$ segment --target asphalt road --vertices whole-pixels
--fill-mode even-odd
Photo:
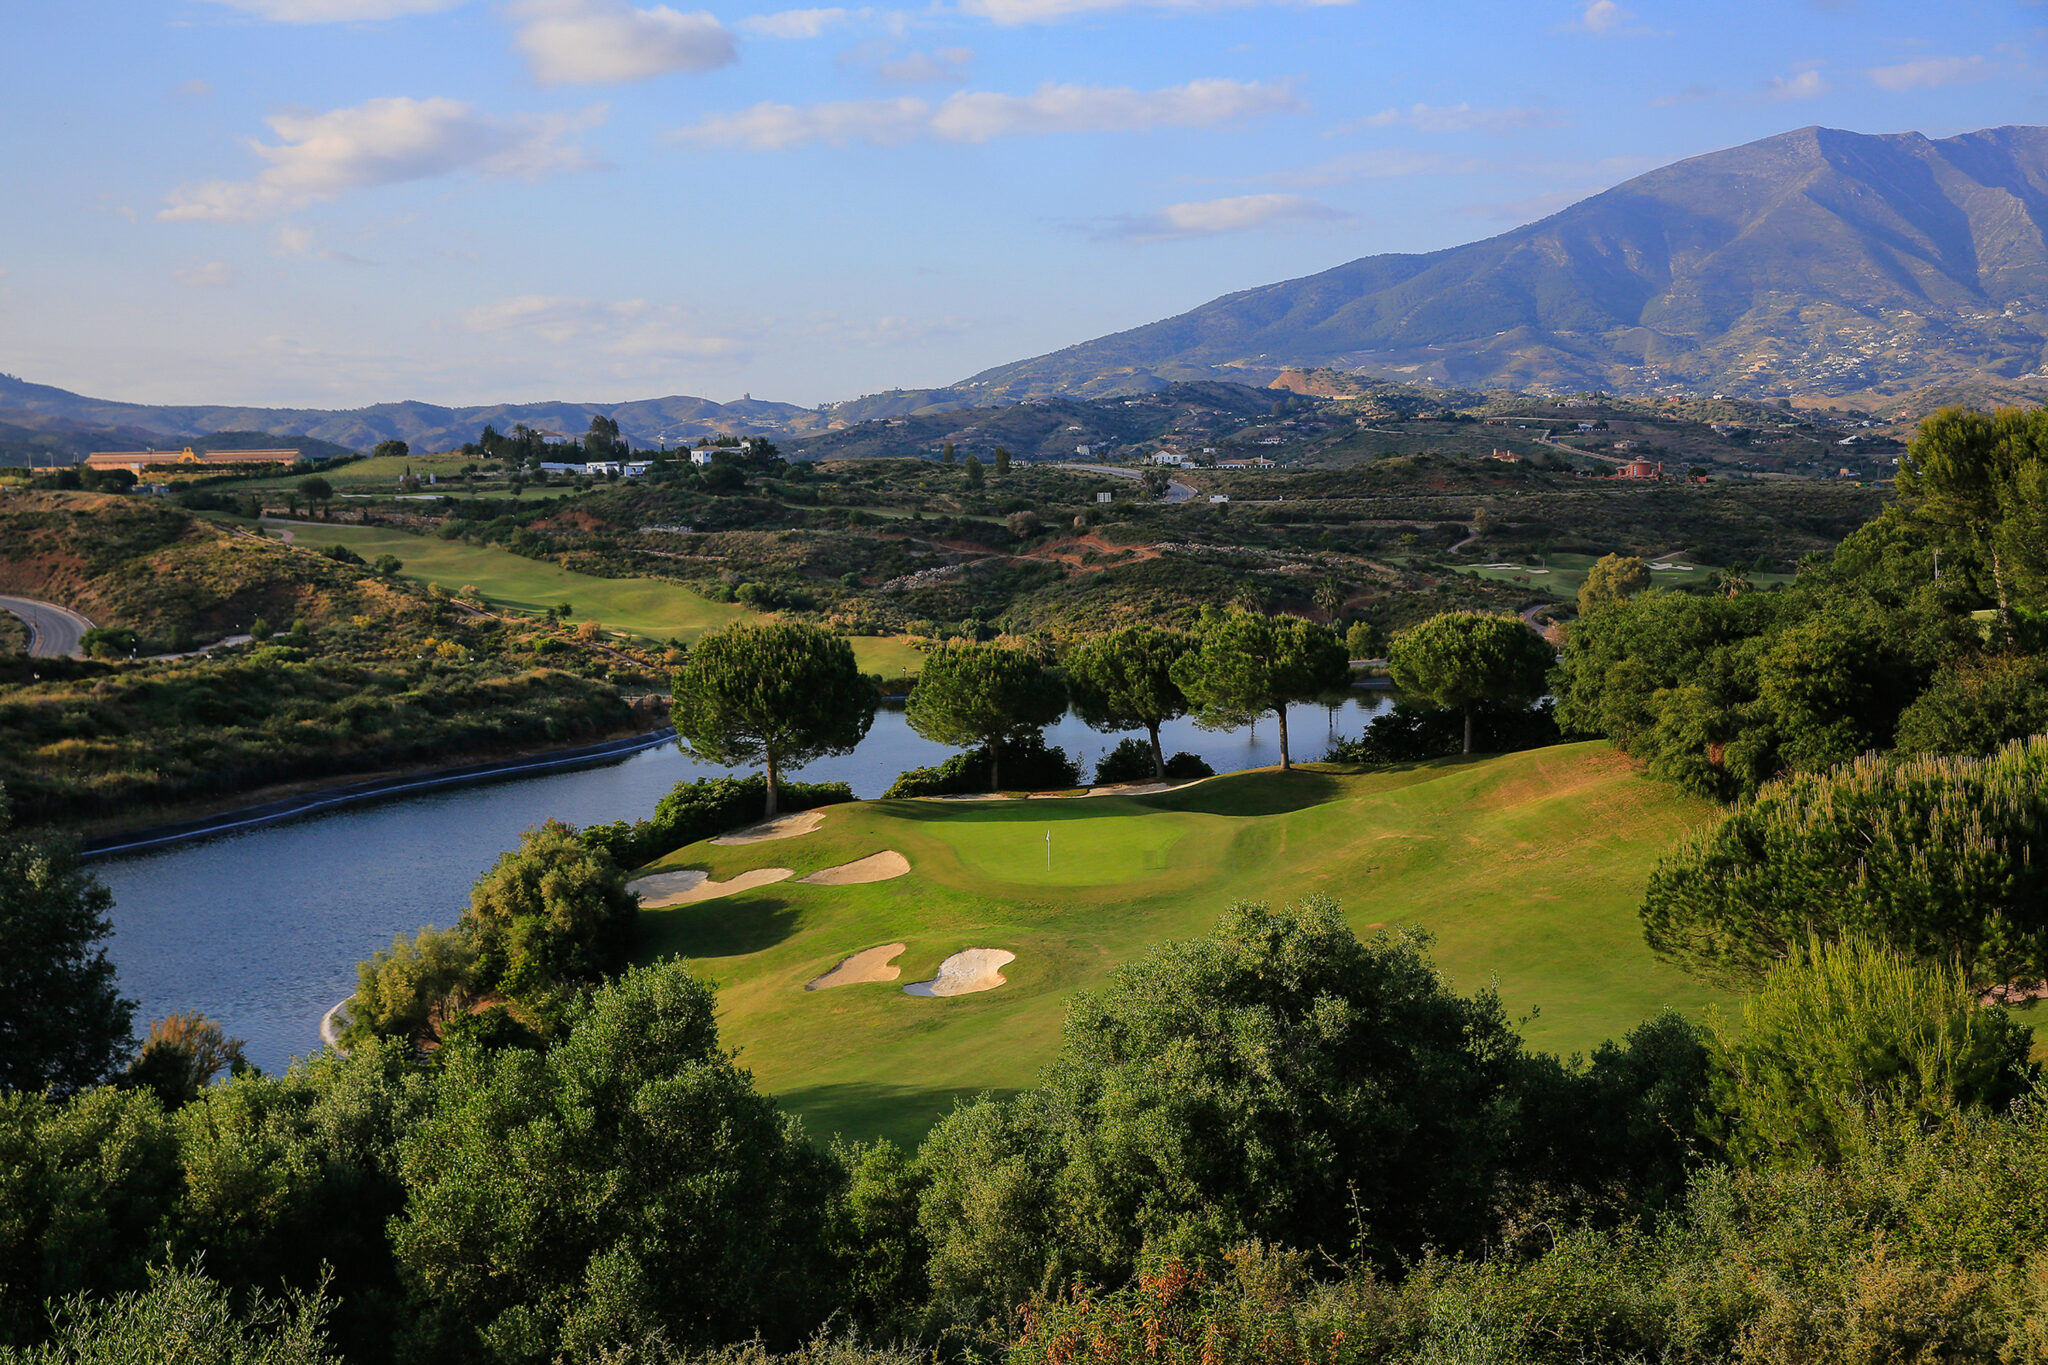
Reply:
[[[1096,473],[1134,480],[1143,478],[1142,472],[1127,468],[1095,464],[1066,462],[1055,465],[1059,468]],[[1189,500],[1195,495],[1196,489],[1175,480],[1170,480],[1163,500],[1170,503],[1181,503]]]
[[[34,657],[82,657],[81,638],[84,632],[93,628],[93,623],[81,615],[57,605],[26,598],[0,596],[0,609],[14,614],[28,624],[31,636],[29,654]]]

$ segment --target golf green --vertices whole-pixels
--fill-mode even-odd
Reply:
[[[1326,766],[1235,774],[1160,795],[990,802],[878,801],[831,807],[817,832],[753,845],[682,847],[647,870],[705,869],[721,881],[749,868],[791,868],[795,878],[734,896],[645,914],[647,957],[682,956],[719,985],[724,1036],[765,1087],[821,1131],[914,1140],[959,1097],[1026,1086],[1056,1049],[1067,1002],[1160,940],[1202,934],[1232,901],[1334,896],[1360,933],[1414,925],[1434,934],[1434,960],[1461,992],[1496,987],[1533,1047],[1584,1052],[1669,1005],[1694,1014],[1725,996],[1654,960],[1642,943],[1635,907],[1656,857],[1714,808],[1647,779],[1605,743],[1367,772]],[[905,995],[903,985],[931,978],[947,955],[975,946],[1016,953],[996,990],[935,1000]],[[804,986],[852,952],[902,941],[898,979],[807,992]],[[802,885],[794,879],[890,848],[905,855],[911,872],[887,882],[837,887]]]

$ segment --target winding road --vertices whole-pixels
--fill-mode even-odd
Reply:
[[[55,604],[27,598],[0,596],[0,608],[20,618],[28,625],[30,633],[29,654],[33,657],[83,657],[81,642],[84,632],[94,628],[94,623],[80,614]]]

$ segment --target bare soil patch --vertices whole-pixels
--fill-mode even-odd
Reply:
[[[742,845],[795,837],[815,831],[822,824],[826,811],[819,809],[782,816],[751,826],[712,838],[711,843],[724,846]]]
[[[641,896],[642,909],[664,909],[714,899],[782,881],[792,876],[793,870],[785,868],[764,868],[743,872],[724,882],[710,880],[704,871],[688,871],[658,874],[630,882],[627,888]]]
[[[905,993],[927,997],[948,997],[991,990],[1008,982],[999,969],[1015,960],[1015,954],[1000,949],[970,948],[954,954],[944,960],[934,978],[904,986]]]
[[[890,960],[906,951],[906,943],[894,943],[867,949],[844,958],[830,971],[811,980],[805,987],[808,992],[854,984],[893,981],[900,977],[901,967],[890,964]]]
[[[906,875],[911,869],[909,862],[902,854],[894,850],[885,850],[855,861],[822,870],[801,879],[801,884],[834,886],[873,883]]]

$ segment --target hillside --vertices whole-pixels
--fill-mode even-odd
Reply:
[[[673,445],[706,436],[759,433],[779,434],[823,424],[816,412],[796,405],[749,399],[723,404],[704,398],[673,396],[614,404],[551,402],[447,407],[409,400],[344,410],[188,405],[149,405],[90,398],[62,389],[0,374],[0,422],[43,432],[91,432],[91,448],[99,448],[106,432],[120,432],[123,445],[144,438],[185,441],[212,433],[258,431],[284,437],[310,437],[365,452],[383,439],[400,439],[423,451],[452,449],[475,438],[486,423],[508,432],[517,424],[570,437],[586,431],[593,416],[612,416],[628,439],[640,446]]]
[[[1227,295],[1179,316],[981,373],[962,386],[984,395],[1138,392],[1164,382],[1225,376],[1265,384],[1282,368],[1334,365],[1476,388],[1653,392],[1711,388],[1758,396],[1889,395],[1935,383],[2048,380],[2048,128],[2006,127],[1933,140],[1916,133],[1869,135],[1811,127],[1661,167],[1537,222],[1486,240],[1432,253],[1369,256],[1312,276]]]
[[[959,1096],[1026,1085],[1054,1051],[1068,1000],[1159,939],[1199,934],[1235,899],[1291,901],[1315,891],[1337,897],[1358,931],[1419,924],[1439,936],[1434,958],[1464,992],[1495,978],[1516,1018],[1542,1007],[1524,1030],[1538,1048],[1586,1050],[1670,1005],[1693,1013],[1722,996],[1652,959],[1634,911],[1653,860],[1711,807],[1646,779],[1605,744],[1583,744],[1398,771],[1251,771],[1161,795],[957,804],[923,801],[871,802],[831,808],[816,833],[733,847],[693,843],[657,863],[654,871],[703,868],[722,881],[752,869],[789,868],[795,877],[718,899],[644,913],[649,958],[678,954],[720,983],[721,1030],[762,1084],[819,1131],[915,1138]],[[1016,953],[1001,988],[949,999],[915,999],[901,987],[929,977],[947,955],[978,945]],[[806,992],[805,985],[850,954],[895,941],[905,944],[895,979]],[[892,848],[909,860],[908,874],[864,885],[805,885],[796,879]]]

